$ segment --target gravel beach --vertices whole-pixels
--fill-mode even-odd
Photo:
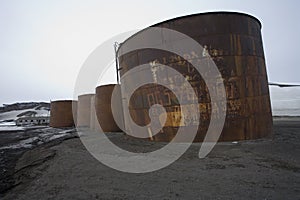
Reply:
[[[104,165],[92,157],[82,144],[78,137],[68,137],[58,142],[52,142],[34,147],[15,156],[8,154],[7,159],[16,160],[10,162],[11,174],[8,180],[12,185],[2,192],[2,199],[31,199],[152,199],[300,199],[300,118],[295,117],[287,118],[275,117],[274,122],[274,137],[270,139],[263,139],[252,141],[243,141],[235,143],[230,142],[218,143],[207,157],[203,159],[198,159],[198,152],[201,144],[192,144],[188,151],[178,160],[166,168],[154,172],[143,174],[132,174],[119,172]],[[166,144],[128,138],[122,133],[110,133],[109,138],[116,144],[123,148],[136,151],[142,146],[144,150],[149,151],[159,148]]]

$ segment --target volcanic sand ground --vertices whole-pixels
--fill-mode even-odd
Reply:
[[[275,118],[274,123],[274,138],[239,142],[235,144],[230,142],[217,144],[209,155],[203,159],[198,159],[198,153],[201,144],[193,144],[187,152],[178,160],[166,168],[154,172],[143,174],[132,174],[116,171],[102,164],[91,156],[82,144],[79,138],[69,139],[59,144],[38,147],[23,154],[16,164],[14,177],[16,186],[7,192],[3,199],[115,199],[300,199],[300,122],[298,118]],[[165,144],[127,138],[121,133],[114,133],[109,136],[112,141],[125,149],[136,150],[142,145],[144,150],[149,151],[159,148]]]

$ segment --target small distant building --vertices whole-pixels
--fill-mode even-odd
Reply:
[[[50,117],[48,116],[29,116],[25,117],[21,117],[19,118],[15,121],[17,126],[32,125],[49,125],[50,119]]]

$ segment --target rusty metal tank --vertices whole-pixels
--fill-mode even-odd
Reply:
[[[119,118],[119,122],[123,120],[122,105],[120,87],[120,85],[116,84],[107,84],[109,85],[104,85],[96,87],[95,104],[96,114],[98,122],[103,132],[118,132],[122,131],[120,127],[117,125],[115,120],[113,116],[111,107],[114,106],[114,107],[118,112],[117,116],[114,116]],[[118,94],[114,101],[112,101],[112,96],[113,90],[116,88]],[[95,127],[96,131],[98,128],[96,123]]]
[[[227,107],[225,124],[222,132],[219,141],[227,141],[244,140],[260,138],[272,135],[272,117],[268,84],[262,39],[261,32],[261,22],[256,18],[247,14],[231,12],[212,12],[210,13],[203,13],[180,17],[156,24],[152,26],[166,28],[180,32],[190,37],[199,43],[205,49],[205,53],[209,54],[215,63],[222,76],[226,91]],[[198,97],[198,104],[200,111],[200,119],[193,118],[192,114],[187,118],[189,126],[193,120],[199,120],[200,124],[194,142],[201,142],[204,138],[209,125],[212,112],[210,98],[205,82],[199,73],[194,70],[190,63],[185,61],[192,59],[201,59],[203,55],[196,55],[191,52],[185,52],[184,58],[172,53],[156,49],[138,49],[125,54],[119,57],[120,73],[121,79],[124,74],[134,68],[144,64],[150,64],[154,61],[166,65],[175,69],[188,78],[188,80]],[[134,121],[139,125],[144,126],[149,123],[149,108],[155,104],[159,104],[163,105],[167,113],[167,120],[162,130],[153,138],[158,141],[169,141],[173,138],[179,127],[185,126],[185,123],[181,123],[180,109],[175,95],[168,89],[162,86],[155,84],[147,84],[137,89],[132,96],[128,99],[130,114]],[[124,41],[119,48],[119,54],[123,47],[129,46],[132,39],[142,32],[142,31]],[[159,76],[165,76],[166,80],[171,80],[176,84],[176,80],[169,75],[161,72]],[[192,106],[186,106],[190,113],[194,112]],[[139,77],[133,75],[132,80]]]
[[[73,120],[76,119],[77,111],[77,101],[69,100],[60,100],[56,101],[51,101],[50,108],[50,126],[53,127],[57,128],[66,127],[71,127],[75,125],[76,121],[77,120]],[[73,116],[74,113],[74,118]]]
[[[91,119],[91,101],[94,95],[95,94],[84,94],[86,95],[82,95],[78,96],[77,113],[77,127],[90,127]]]
[[[95,132],[99,132],[101,131],[100,127],[96,113],[95,100],[96,95],[93,95],[93,97],[91,97],[91,101],[90,114],[91,114],[90,117],[90,130]]]

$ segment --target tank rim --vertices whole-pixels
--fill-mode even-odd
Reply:
[[[172,18],[155,24],[149,26],[140,30],[124,40],[125,41],[121,42],[117,51],[117,55],[119,51],[119,50],[122,46],[122,45],[135,36],[149,28],[154,27],[155,27],[164,23],[165,23],[178,20],[181,19],[198,16],[205,15],[211,15],[222,14],[235,15],[239,15],[249,17],[253,19],[259,23],[260,29],[262,28],[262,24],[261,24],[260,20],[252,15],[245,13],[233,11],[214,11],[210,12],[207,12],[190,14],[182,16]]]
[[[192,17],[206,15],[213,15],[222,14],[235,15],[239,15],[249,17],[255,20],[259,23],[261,29],[262,27],[262,25],[259,19],[252,15],[246,13],[233,11],[214,11],[210,12],[197,13],[181,16],[170,19],[154,24],[148,27],[154,27],[161,24],[172,21],[175,21],[181,19]]]
[[[56,103],[69,102],[77,102],[77,100],[53,100],[55,101],[51,101],[51,103]]]
[[[78,96],[78,98],[81,97],[79,98],[84,97],[96,95],[94,93],[91,93],[87,94],[83,94]]]
[[[100,85],[96,87],[96,89],[99,88],[111,86],[115,86],[120,84],[115,83],[117,84],[110,84]]]

